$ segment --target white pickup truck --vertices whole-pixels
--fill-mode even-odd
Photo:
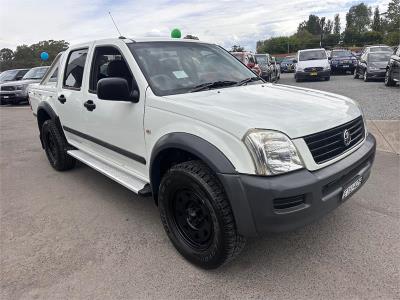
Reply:
[[[246,237],[258,236],[262,233],[292,230],[320,218],[344,202],[368,179],[375,156],[375,138],[367,131],[362,112],[357,104],[349,98],[325,92],[296,87],[266,83],[221,47],[200,41],[171,39],[134,39],[121,38],[95,41],[73,46],[58,56],[41,83],[30,87],[29,93],[31,106],[37,119],[41,142],[50,163],[58,172],[73,168],[77,159],[111,178],[139,195],[146,196],[152,195],[160,211],[161,219],[167,234],[178,251],[191,262],[204,268],[215,268],[235,257],[244,246]]]

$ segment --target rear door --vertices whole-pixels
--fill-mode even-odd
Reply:
[[[55,100],[54,100],[57,111],[59,117],[68,141],[73,145],[82,142],[82,138],[76,133],[84,130],[84,123],[82,118],[83,104],[83,94],[82,92],[85,85],[84,79],[89,67],[89,63],[87,59],[90,48],[88,44],[77,48],[70,49],[68,52],[63,55],[61,63],[64,67],[61,72],[61,78]]]

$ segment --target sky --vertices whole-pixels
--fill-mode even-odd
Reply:
[[[248,50],[255,50],[256,41],[275,36],[291,34],[295,32],[299,23],[308,18],[308,14],[314,14],[332,19],[335,13],[340,13],[343,30],[345,25],[345,14],[352,5],[360,3],[362,1],[341,0],[210,0],[36,0],[0,0],[0,49],[5,47],[13,49],[18,45],[25,44],[29,45],[42,40],[65,40],[73,44],[103,38],[119,36],[108,14],[110,10],[123,36],[132,38],[136,37],[157,36],[169,37],[172,28],[179,28],[183,35],[192,34],[197,36],[204,41],[216,43],[226,48],[230,49],[232,45],[242,45]],[[363,2],[373,7],[379,6],[382,12],[386,11],[388,0],[367,0]]]

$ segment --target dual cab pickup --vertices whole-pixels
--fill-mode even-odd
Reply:
[[[266,83],[221,47],[200,41],[169,39],[128,39],[123,38],[96,41],[73,46],[58,56],[41,83],[30,87],[29,93],[31,106],[37,119],[41,142],[50,163],[58,171],[72,169],[77,159],[103,173],[139,195],[152,195],[160,211],[161,219],[167,234],[178,251],[191,262],[204,268],[215,268],[235,257],[244,246],[246,237],[256,236],[265,232],[276,232],[298,228],[323,216],[344,202],[368,179],[375,154],[375,138],[367,132],[361,110],[355,102],[345,97],[325,92],[289,86]]]

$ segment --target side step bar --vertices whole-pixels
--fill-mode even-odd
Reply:
[[[105,175],[124,186],[130,190],[138,194],[142,190],[146,191],[145,187],[148,183],[122,170],[104,162],[91,155],[84,152],[80,150],[68,150],[67,153],[80,161],[96,170]]]

